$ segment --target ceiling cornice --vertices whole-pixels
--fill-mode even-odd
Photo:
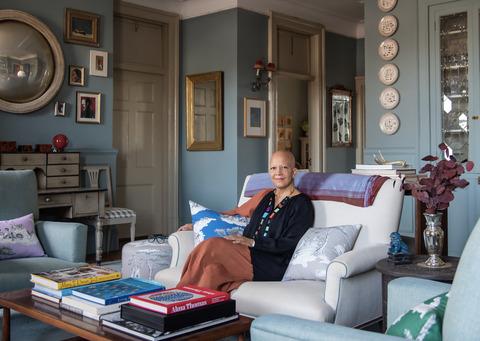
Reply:
[[[270,11],[287,14],[292,16],[319,23],[323,25],[327,31],[354,38],[364,38],[364,21],[354,22],[343,16],[327,10],[319,10],[318,7],[312,6],[301,0],[221,0],[188,0],[184,1],[172,0],[125,0],[129,2],[144,6],[163,10],[179,14],[182,20],[218,12],[238,7],[269,16]]]

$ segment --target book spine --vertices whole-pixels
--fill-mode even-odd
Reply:
[[[88,278],[77,279],[69,281],[58,283],[57,284],[57,289],[63,289],[89,284],[100,282],[117,279],[121,277],[122,276],[118,273],[114,273],[112,274],[106,275]]]
[[[200,298],[196,300],[192,300],[191,302],[179,302],[167,307],[166,308],[166,314],[171,314],[192,309],[223,301],[227,300],[229,296],[219,296],[221,297],[216,297],[212,298],[210,297]]]

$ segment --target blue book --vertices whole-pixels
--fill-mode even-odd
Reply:
[[[35,283],[33,290],[37,291],[44,294],[60,299],[66,296],[68,296],[72,295],[72,291],[74,288],[61,289],[57,290]],[[79,288],[81,287],[76,287]]]
[[[127,278],[123,279],[93,284],[76,288],[72,288],[72,295],[93,302],[105,305],[113,304],[128,301],[130,296],[157,291],[166,289],[164,286],[158,282],[135,278]]]

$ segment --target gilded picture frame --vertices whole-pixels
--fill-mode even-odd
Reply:
[[[223,72],[219,71],[192,75],[186,75],[186,104],[187,118],[186,122],[187,142],[187,150],[192,151],[212,151],[223,150]]]
[[[94,13],[73,9],[67,7],[65,11],[64,28],[64,42],[98,47],[100,46],[99,39],[100,16]]]

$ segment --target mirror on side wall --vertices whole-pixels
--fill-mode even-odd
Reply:
[[[223,150],[223,73],[220,71],[186,76],[186,100],[187,122],[187,150],[192,151],[208,151]]]
[[[27,13],[15,10],[0,10],[0,110],[13,113],[26,113],[34,111],[48,104],[57,93],[62,84],[64,75],[64,59],[60,44],[55,36],[47,26],[35,17]]]
[[[331,134],[331,147],[348,147],[352,146],[352,117],[351,113],[352,109],[352,92],[342,87],[335,87],[330,89],[330,102]]]

